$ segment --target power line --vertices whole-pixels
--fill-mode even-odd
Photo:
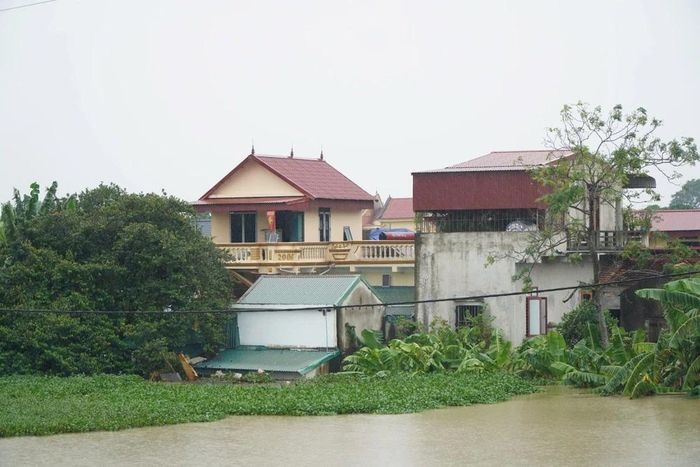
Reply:
[[[280,308],[268,303],[245,304],[254,307],[248,309],[236,308],[220,310],[156,310],[136,311],[114,310],[61,310],[39,309],[24,309],[0,308],[0,313],[48,313],[81,315],[82,314],[126,315],[138,316],[143,315],[172,315],[195,314],[229,314],[241,311],[270,312],[301,311],[315,311],[321,309],[371,308],[382,307],[412,305],[456,301],[479,300],[483,299],[523,295],[529,295],[569,290],[599,288],[611,286],[641,282],[651,279],[660,279],[677,278],[696,275],[700,275],[698,271],[656,275],[643,278],[628,279],[594,284],[585,284],[527,291],[510,292],[443,298],[372,304],[336,305]],[[263,308],[267,305],[271,308]]]
[[[30,7],[33,6],[45,4],[57,1],[58,0],[43,0],[45,1],[41,1],[33,3],[21,5],[16,6],[3,9],[0,9],[0,12],[3,12],[13,10]]]

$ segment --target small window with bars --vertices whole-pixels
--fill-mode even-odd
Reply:
[[[473,326],[475,318],[483,313],[483,303],[477,302],[471,303],[458,303],[455,307],[455,326],[456,328]]]

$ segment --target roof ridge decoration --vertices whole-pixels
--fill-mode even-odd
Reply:
[[[205,201],[227,180],[244,166],[251,163],[257,164],[297,190],[310,200],[321,199],[352,201],[372,201],[373,197],[349,178],[321,158],[308,158],[259,154],[252,153],[230,171],[202,196],[198,200]]]

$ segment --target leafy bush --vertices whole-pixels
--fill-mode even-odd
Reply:
[[[269,373],[259,370],[255,372],[249,372],[243,375],[242,381],[249,383],[271,383],[275,381],[275,380]]]
[[[564,314],[556,329],[563,337],[565,341],[570,348],[583,339],[587,338],[599,343],[598,311],[592,301],[583,301],[575,308],[569,312]],[[617,322],[610,314],[607,310],[603,310],[609,334],[612,329],[617,326]]]
[[[348,372],[384,376],[391,374],[404,373],[417,374],[441,372],[475,373],[486,370],[503,368],[507,366],[511,351],[511,344],[504,339],[500,331],[492,329],[489,320],[479,320],[479,326],[465,327],[454,330],[444,321],[437,320],[432,323],[429,331],[411,334],[404,339],[394,339],[383,345],[381,341],[372,338],[372,333],[366,330],[362,333],[365,346],[343,360],[343,371]]]
[[[171,354],[193,343],[210,350],[223,343],[224,315],[211,313],[179,314],[164,311],[224,309],[230,302],[231,280],[223,265],[223,257],[210,240],[201,235],[193,225],[194,213],[187,203],[172,197],[149,194],[129,194],[115,185],[103,186],[63,199],[56,197],[56,184],[52,185],[43,201],[39,200],[39,185],[33,184],[29,195],[23,197],[16,193],[13,202],[3,204],[1,217],[3,233],[0,248],[0,308],[13,311],[0,311],[0,374],[35,373],[58,375],[136,372],[144,376],[162,367]],[[123,313],[102,314],[66,313],[73,310],[84,311],[103,310]],[[146,314],[138,311],[163,311]]]

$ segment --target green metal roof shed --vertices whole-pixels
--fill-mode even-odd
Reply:
[[[301,275],[287,276],[267,275],[259,278],[240,299],[234,308],[239,309],[248,309],[258,307],[262,305],[271,305],[277,308],[281,305],[300,306],[333,306],[343,304],[351,293],[360,283],[372,289],[360,275]]]

